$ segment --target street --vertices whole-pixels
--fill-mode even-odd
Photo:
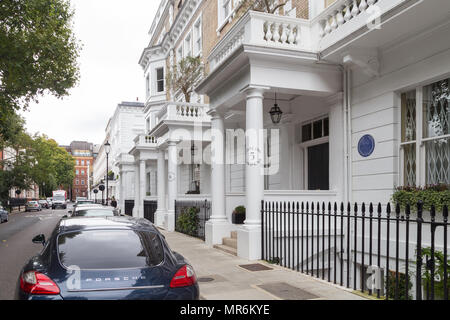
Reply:
[[[14,294],[20,271],[23,266],[31,257],[40,252],[43,246],[32,243],[32,238],[36,235],[44,233],[47,239],[58,222],[67,212],[73,205],[69,205],[67,210],[59,209],[58,210],[44,209],[39,212],[30,212],[16,213],[9,216],[9,222],[0,224],[0,282],[2,285],[0,292],[0,300],[9,300],[14,299]]]

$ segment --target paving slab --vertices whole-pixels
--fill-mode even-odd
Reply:
[[[349,290],[292,270],[268,263],[264,261],[249,261],[207,246],[203,241],[180,233],[161,230],[172,250],[176,251],[185,257],[195,269],[198,278],[213,278],[203,282],[199,282],[201,299],[206,300],[281,300],[285,299],[304,300],[363,300],[366,299],[353,293]],[[250,271],[254,269],[260,271]]]

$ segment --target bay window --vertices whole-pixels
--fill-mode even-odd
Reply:
[[[408,186],[418,186],[442,184],[450,184],[450,132],[449,128],[450,118],[449,100],[450,102],[449,80],[448,79],[426,86],[417,88],[416,90],[401,94],[401,150],[400,154],[402,167],[403,185]],[[417,103],[417,101],[422,101],[422,103]]]

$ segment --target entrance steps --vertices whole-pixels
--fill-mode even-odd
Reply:
[[[236,256],[237,256],[237,231],[232,231],[231,233],[231,237],[229,237],[223,238],[222,243],[221,245],[214,245],[214,248],[230,254]]]

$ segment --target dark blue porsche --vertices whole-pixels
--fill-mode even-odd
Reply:
[[[47,242],[44,235],[36,236],[32,242],[44,244],[44,250],[28,262],[20,273],[16,294],[16,299],[31,300],[108,300],[112,299],[151,300],[199,300],[199,288],[194,270],[180,254],[171,251],[162,234],[148,220],[117,216],[115,217],[82,217],[62,219]]]

